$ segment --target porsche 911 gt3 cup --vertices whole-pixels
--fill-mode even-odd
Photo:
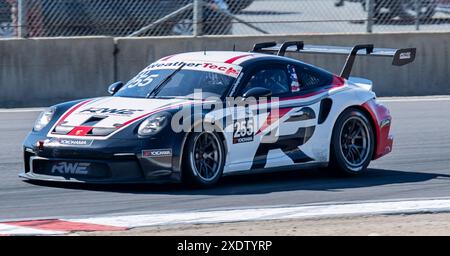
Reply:
[[[49,108],[42,112],[24,143],[24,172],[19,176],[33,180],[93,183],[147,183],[181,181],[201,186],[213,186],[224,175],[298,169],[314,166],[328,167],[332,171],[344,174],[358,174],[366,170],[370,162],[392,152],[393,138],[390,134],[391,116],[387,108],[377,102],[371,81],[349,76],[357,55],[388,57],[393,58],[393,65],[402,66],[415,60],[415,49],[389,49],[375,48],[371,45],[358,45],[353,48],[307,45],[302,42],[289,42],[279,45],[273,42],[255,44],[251,52],[206,51],[177,54],[163,58],[151,64],[126,84],[119,82],[109,86],[110,96],[66,102]],[[346,54],[348,58],[341,74],[336,75],[314,66],[284,56],[286,52],[304,54]]]

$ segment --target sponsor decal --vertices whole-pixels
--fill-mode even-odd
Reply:
[[[221,66],[212,64],[213,63],[204,63],[203,66],[206,69],[222,71],[223,72],[227,75],[237,77],[239,74],[239,72],[232,67]]]
[[[90,146],[93,142],[93,140],[87,140],[69,139],[57,139],[54,141],[60,145],[73,146],[86,146],[86,147]]]
[[[52,168],[51,173],[55,174],[56,173],[66,175],[66,174],[79,175],[87,175],[88,173],[88,169],[90,165],[90,163],[75,163],[61,162],[57,164],[55,164]]]
[[[240,84],[242,79],[244,76],[244,72],[241,72],[239,76],[238,76],[236,81],[232,87],[231,92],[230,90],[230,95],[234,95],[237,89]]]
[[[151,150],[144,150],[142,151],[142,155],[144,158],[155,157],[168,157],[172,156],[172,149],[153,149]]]
[[[400,57],[399,55],[400,60],[406,59],[410,59],[411,57],[411,52],[403,52],[405,53],[400,53]]]
[[[77,136],[84,136],[88,135],[88,134],[93,128],[94,127],[84,126],[78,126],[80,127],[75,127],[72,131],[68,133],[68,135]]]
[[[90,108],[79,111],[81,112],[78,113],[83,114],[101,114],[116,115],[120,115],[129,116],[133,115],[137,112],[141,112],[145,110],[137,109],[123,109],[103,108],[98,108],[92,107]]]
[[[158,62],[154,63],[149,66],[143,71],[140,73],[145,74],[148,70],[160,69],[173,68],[177,68],[184,65],[184,69],[191,70],[196,70],[213,72],[227,75],[236,78],[240,74],[241,70],[239,66],[226,63],[201,62],[188,62],[179,61],[175,62]]]
[[[249,136],[251,137],[237,138],[235,138],[233,142],[234,142],[234,144],[244,143],[251,142],[254,140],[253,136]]]
[[[233,144],[235,144],[251,142],[254,140],[254,130],[253,119],[247,118],[246,119],[240,120],[235,120],[234,125],[233,140]]]

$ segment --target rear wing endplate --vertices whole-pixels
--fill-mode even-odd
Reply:
[[[341,77],[348,79],[352,70],[356,56],[364,56],[387,57],[393,58],[392,65],[397,66],[402,66],[414,62],[416,55],[416,48],[395,49],[383,48],[376,48],[371,44],[357,45],[353,47],[328,46],[322,45],[306,45],[301,41],[295,41],[291,42],[286,42],[280,45],[275,42],[268,42],[256,44],[253,48],[252,52],[256,52],[276,54],[279,56],[284,56],[286,52],[291,53],[320,54],[343,55],[348,55],[347,59],[341,73]]]

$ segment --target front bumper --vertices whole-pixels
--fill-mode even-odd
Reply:
[[[127,183],[156,183],[179,182],[181,178],[179,167],[179,152],[170,141],[158,140],[120,140],[94,141],[87,146],[68,146],[55,143],[54,139],[45,138],[41,139],[36,136],[30,135],[24,144],[24,172],[18,176],[31,180],[104,184]],[[165,154],[148,154],[155,150],[164,150]]]
[[[151,171],[144,170],[141,166],[139,160],[126,159],[118,160],[75,159],[53,158],[45,158],[33,156],[29,158],[29,168],[19,175],[20,177],[31,180],[63,182],[96,183],[94,184],[119,183],[160,183],[177,181],[178,179],[172,170],[153,164]]]

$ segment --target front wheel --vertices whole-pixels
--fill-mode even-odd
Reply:
[[[331,156],[329,169],[340,174],[355,175],[365,171],[370,163],[374,152],[375,144],[374,146],[375,141],[373,129],[371,124],[365,113],[358,109],[354,108],[350,108],[343,112],[337,121],[333,131],[331,146]]]
[[[208,132],[197,132],[193,133],[189,136],[187,141],[183,166],[183,177],[185,182],[191,185],[202,187],[207,187],[215,185],[218,182],[222,175],[225,161],[225,151],[223,142],[218,134],[214,132]]]

